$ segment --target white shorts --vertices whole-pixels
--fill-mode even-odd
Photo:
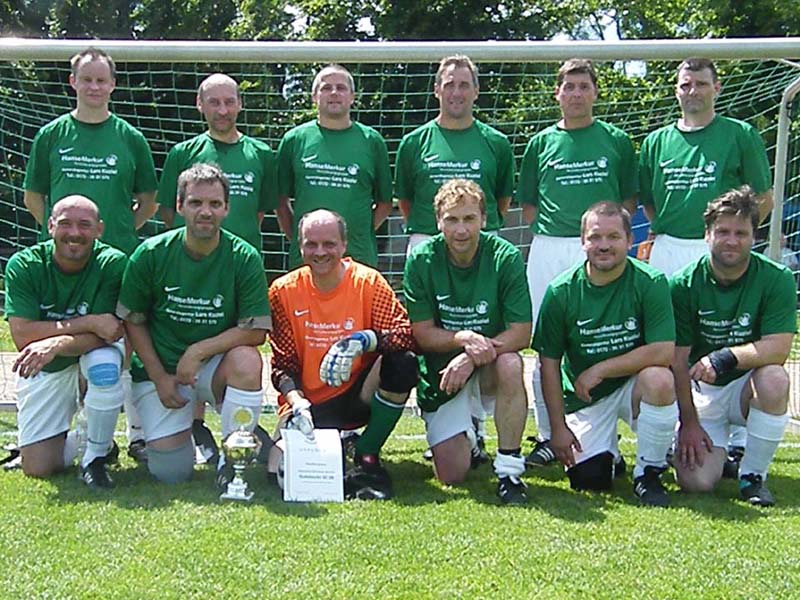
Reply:
[[[704,239],[687,239],[677,238],[664,234],[660,234],[655,237],[649,259],[649,264],[669,277],[686,265],[704,255],[709,249]]]
[[[749,383],[752,373],[752,369],[724,386],[716,386],[701,382],[697,382],[701,390],[692,389],[692,396],[700,424],[711,439],[714,446],[727,449],[730,424],[746,426],[746,419],[741,410],[741,397],[745,387]]]
[[[145,441],[148,442],[170,436],[190,429],[192,424],[194,402],[201,402],[216,405],[211,386],[213,376],[225,354],[217,354],[206,361],[198,372],[196,386],[178,385],[180,395],[189,401],[183,407],[174,409],[165,407],[161,402],[153,381],[133,382],[132,387],[133,402],[140,417]]]
[[[433,412],[422,412],[422,417],[425,421],[428,446],[432,447],[472,428],[471,401],[480,400],[480,392],[479,373],[474,373],[468,380],[464,387],[452,398]]]
[[[585,254],[582,248],[580,237],[555,237],[538,234],[534,236],[528,255],[527,268],[527,277],[533,312],[533,323],[535,327],[538,315],[547,286],[556,276],[578,263],[585,260]]]
[[[18,431],[18,446],[24,447],[69,431],[71,421],[78,407],[79,393],[79,367],[77,363],[55,373],[40,371],[37,375],[27,378],[18,377],[16,390],[18,411],[17,421]]]
[[[617,421],[621,419],[629,425],[635,432],[635,425],[632,414],[632,395],[636,382],[637,377],[632,375],[624,385],[611,394],[580,410],[566,415],[566,423],[579,442],[582,448],[582,452],[575,452],[576,463],[580,463],[606,451],[611,452],[615,457],[619,455],[617,432]]]

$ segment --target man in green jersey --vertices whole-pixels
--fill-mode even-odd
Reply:
[[[688,265],[673,276],[671,286],[676,319],[677,338],[673,369],[681,414],[676,463],[678,482],[685,491],[711,491],[722,475],[729,424],[746,426],[746,446],[739,468],[740,498],[752,504],[770,507],[775,501],[765,484],[768,469],[788,421],[789,376],[783,366],[789,355],[796,327],[795,304],[796,290],[791,271],[752,250],[754,232],[759,222],[761,203],[753,190],[745,186],[725,193],[709,204],[704,216],[709,253]]]
[[[529,345],[531,330],[531,307],[524,276],[524,265],[519,250],[503,239],[480,231],[486,223],[486,200],[481,188],[474,182],[457,178],[445,183],[433,201],[440,233],[416,247],[405,264],[404,293],[414,336],[422,352],[420,359],[420,379],[417,389],[417,401],[426,424],[427,440],[432,451],[435,474],[440,481],[450,484],[462,482],[471,464],[477,442],[473,426],[471,405],[485,395],[496,395],[495,421],[498,435],[498,451],[493,465],[498,478],[497,494],[505,504],[521,504],[527,502],[526,487],[521,479],[525,466],[520,447],[527,411],[527,399],[522,378],[523,366],[519,351]]]
[[[223,438],[235,430],[234,413],[244,408],[254,417],[246,427],[252,432],[260,412],[263,393],[261,385],[262,360],[257,347],[265,341],[270,319],[265,276],[259,254],[249,243],[220,228],[229,210],[229,183],[219,168],[199,162],[180,174],[176,209],[187,225],[146,240],[131,257],[125,272],[117,313],[125,320],[125,327],[135,351],[132,363],[133,397],[141,415],[148,453],[148,468],[156,479],[169,483],[190,479],[194,461],[191,432],[194,402],[211,402],[220,409]],[[232,468],[221,455],[218,467],[217,484],[224,487],[232,476]]]
[[[441,59],[435,80],[434,93],[439,103],[439,116],[404,136],[398,149],[395,171],[395,194],[406,223],[406,231],[409,235],[407,254],[417,245],[438,233],[436,216],[433,209],[435,195],[446,181],[457,178],[475,181],[486,195],[486,223],[482,226],[487,231],[498,234],[511,201],[514,175],[514,158],[508,138],[502,133],[474,118],[473,107],[479,93],[478,69],[466,55],[454,55]],[[482,460],[489,460],[483,449],[486,413],[482,402],[476,400],[473,408]]]
[[[319,209],[334,210],[344,218],[350,233],[347,246],[348,255],[360,262],[376,268],[378,262],[375,232],[390,214],[392,207],[392,187],[388,153],[385,142],[376,130],[351,119],[350,110],[355,98],[354,82],[351,74],[342,66],[333,64],[325,67],[315,77],[312,87],[312,100],[318,111],[317,119],[295,127],[284,136],[278,148],[278,183],[279,205],[277,215],[282,230],[290,241],[289,267],[294,268],[302,264],[298,246],[297,225],[304,214]]]
[[[532,225],[533,238],[527,261],[527,276],[535,323],[548,284],[560,273],[585,259],[581,242],[581,217],[587,208],[598,201],[611,201],[624,204],[629,213],[635,212],[638,182],[635,152],[630,138],[621,129],[593,117],[593,105],[598,96],[597,78],[592,62],[585,59],[569,59],[559,68],[556,81],[555,98],[559,105],[562,117],[558,122],[535,135],[528,144],[523,156],[516,197],[523,209],[523,221]],[[526,459],[530,466],[544,466],[556,459],[548,443],[550,436],[549,423],[541,387],[541,370],[538,362],[534,372],[535,414],[539,437],[533,450]]]
[[[266,211],[271,211],[277,207],[276,178],[276,160],[273,152],[267,144],[241,133],[237,127],[237,117],[243,107],[239,87],[235,80],[221,73],[215,73],[204,79],[197,90],[196,106],[208,125],[208,130],[200,135],[174,146],[168,154],[159,184],[158,197],[162,217],[168,227],[183,225],[183,219],[175,213],[178,174],[198,162],[219,164],[230,184],[230,209],[222,226],[251,244],[260,252],[262,248],[260,225]],[[218,457],[218,448],[211,432],[204,422],[205,405],[197,403],[192,427],[195,444],[201,460],[216,464]]]
[[[646,215],[650,221],[652,233],[656,235],[649,263],[669,276],[706,252],[703,223],[703,213],[708,203],[728,191],[745,184],[750,185],[758,195],[760,221],[768,215],[773,206],[769,165],[763,142],[757,130],[749,124],[716,114],[715,102],[721,88],[714,62],[704,58],[692,58],[684,61],[678,66],[675,94],[681,109],[681,116],[677,122],[652,132],[643,142],[640,153],[640,198]]]
[[[262,245],[260,226],[265,213],[277,208],[276,175],[276,161],[273,152],[267,144],[241,133],[237,127],[237,118],[243,106],[238,83],[225,74],[215,73],[203,80],[197,91],[196,106],[208,125],[207,131],[173,147],[167,156],[159,184],[158,197],[162,217],[168,227],[183,225],[183,219],[175,213],[178,175],[193,164],[200,162],[219,164],[230,183],[230,211],[223,224],[224,228],[247,241],[261,252]]]
[[[130,255],[138,243],[136,232],[158,210],[155,202],[156,176],[151,151],[143,135],[129,124],[109,111],[110,96],[115,87],[116,68],[113,59],[102,50],[90,47],[72,57],[69,81],[76,94],[76,108],[45,125],[34,138],[24,180],[24,204],[41,227],[40,240],[48,237],[48,219],[53,203],[68,195],[78,194],[88,197],[96,204],[104,224],[102,240]],[[136,460],[143,459],[140,422],[126,390],[125,409],[128,424],[129,452]],[[126,368],[123,375],[127,391],[130,386],[129,372]]]
[[[48,218],[48,230],[52,239],[18,252],[10,259],[5,272],[6,297],[5,310],[12,338],[20,353],[12,368],[20,376],[17,383],[19,440],[23,470],[27,475],[45,477],[62,470],[73,461],[85,443],[85,452],[80,458],[81,478],[91,489],[110,488],[113,484],[107,472],[107,458],[114,459],[113,435],[123,399],[121,373],[124,351],[122,324],[113,314],[127,259],[122,252],[98,241],[104,230],[96,205],[86,197],[73,195],[56,202]],[[84,431],[68,431],[79,401],[79,378],[85,385],[84,408],[86,423]]]
[[[675,328],[665,275],[627,256],[633,241],[629,213],[617,202],[600,202],[589,208],[582,218],[581,237],[586,260],[558,276],[547,288],[534,335],[534,347],[540,354],[542,366],[542,383],[552,431],[551,445],[557,457],[565,465],[572,489],[607,490],[613,486],[614,457],[619,455],[617,429],[618,419],[626,421],[637,434],[637,450],[634,471],[634,492],[644,505],[665,506],[670,501],[660,481],[678,417],[673,380],[669,367],[674,350]]]

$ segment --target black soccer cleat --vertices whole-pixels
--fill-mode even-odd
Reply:
[[[761,476],[754,473],[749,473],[742,476],[739,481],[740,491],[740,498],[744,501],[757,506],[768,507],[775,505],[775,500],[772,494],[766,486]]]
[[[10,444],[4,447],[4,450],[10,454],[1,460],[0,461],[0,465],[2,465],[3,470],[8,471],[21,469],[22,463],[20,449],[14,444]]]
[[[260,425],[256,425],[253,433],[260,445],[258,453],[255,456],[255,461],[260,464],[264,465],[268,464],[270,451],[274,444],[272,439],[267,432]]]
[[[730,446],[723,467],[722,478],[738,480],[739,476],[739,468],[741,460],[744,454],[745,448],[741,446]]]
[[[215,477],[215,485],[220,492],[227,492],[228,484],[235,478],[235,473],[232,462],[231,464],[226,461],[224,461],[218,465]]]
[[[525,461],[526,466],[539,467],[545,467],[555,462],[556,458],[555,454],[552,449],[549,440],[540,440],[534,437],[529,437],[528,440],[535,442],[533,450],[526,456]]]
[[[112,440],[112,445],[106,455],[105,460],[107,466],[113,466],[119,464],[119,458],[120,450],[118,444]]]
[[[147,461],[146,443],[144,439],[137,439],[130,442],[128,446],[127,455],[139,464],[145,464]]]
[[[490,461],[490,457],[485,448],[485,438],[482,436],[477,436],[476,446],[471,449],[471,468],[476,469],[481,465]]]
[[[219,448],[212,433],[203,421],[199,419],[195,419],[192,424],[192,434],[195,446],[200,455],[205,459],[205,464],[212,465],[217,465],[219,458]]]
[[[377,455],[362,455],[356,454],[354,458],[354,467],[347,472],[344,483],[345,499],[375,500],[386,500],[392,498],[392,483],[391,478]]]
[[[669,505],[670,501],[666,491],[660,479],[661,474],[667,469],[653,466],[646,466],[644,469],[644,474],[634,479],[633,487],[634,493],[639,499],[641,504],[649,506],[665,507]]]
[[[508,505],[523,505],[527,504],[527,486],[520,478],[509,476],[498,478],[497,491],[497,495],[503,504]]]
[[[80,472],[81,478],[90,490],[97,491],[114,488],[114,484],[109,475],[105,457],[98,457],[93,460],[85,467],[81,467]]]
[[[621,453],[614,461],[613,469],[614,469],[613,475],[615,479],[625,478],[627,466],[624,458]]]

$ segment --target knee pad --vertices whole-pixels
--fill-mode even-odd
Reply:
[[[147,445],[148,469],[152,476],[160,482],[171,484],[186,482],[190,480],[193,472],[194,462],[194,451],[192,443],[189,439],[184,445],[174,449],[165,451],[154,449]]]
[[[418,381],[418,363],[416,355],[410,351],[404,351],[402,352],[391,352],[383,355],[380,368],[380,388],[388,392],[400,394],[407,394],[415,387]]]
[[[90,351],[81,356],[80,362],[83,373],[89,384],[99,387],[108,387],[119,383],[122,363],[122,357],[120,353],[116,348],[109,346],[104,346]]]
[[[570,487],[574,490],[603,491],[607,491],[612,488],[613,476],[613,467],[614,457],[611,452],[606,451],[588,459],[567,470],[567,474],[570,481]]]

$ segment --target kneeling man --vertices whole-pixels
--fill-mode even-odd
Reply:
[[[768,469],[788,421],[789,376],[783,366],[789,355],[796,326],[796,290],[792,274],[787,268],[752,251],[755,230],[759,222],[759,201],[753,190],[746,186],[726,193],[710,203],[705,212],[705,236],[710,252],[673,275],[671,284],[677,329],[677,344],[673,368],[681,414],[676,467],[679,483],[685,491],[711,491],[722,475],[730,424],[745,425],[747,434],[746,448],[739,467],[740,498],[752,504],[770,507],[775,502],[765,483]]]
[[[104,229],[96,205],[86,197],[74,195],[58,201],[53,208],[47,224],[50,240],[18,252],[10,259],[5,272],[6,299],[5,310],[12,338],[20,353],[13,366],[19,377],[17,386],[19,439],[23,470],[27,475],[45,477],[61,470],[75,459],[79,445],[87,444],[80,463],[82,480],[92,489],[113,487],[107,471],[107,456],[113,447],[113,436],[123,399],[123,390],[120,375],[124,353],[122,324],[114,314],[126,261],[123,253],[98,241]],[[75,431],[68,432],[79,398],[79,382],[85,386],[86,440],[78,440]]]
[[[669,367],[674,350],[675,328],[667,281],[664,275],[626,255],[632,244],[630,216],[620,204],[601,201],[590,207],[582,217],[581,239],[586,261],[564,272],[551,282],[546,290],[538,320],[533,345],[541,356],[543,389],[552,429],[552,447],[557,457],[566,467],[572,489],[607,490],[612,488],[615,458],[619,456],[617,423],[620,418],[628,423],[637,435],[637,449],[634,470],[634,492],[644,505],[666,506],[670,501],[660,481],[678,417],[673,380]]]
[[[442,185],[434,199],[434,209],[440,233],[414,248],[405,266],[404,290],[415,339],[422,351],[417,399],[426,423],[428,445],[432,451],[437,479],[450,484],[463,481],[471,465],[472,451],[476,443],[470,408],[471,400],[496,394],[495,420],[498,437],[498,449],[493,468],[499,478],[497,493],[503,503],[520,504],[527,502],[526,487],[520,478],[526,466],[519,450],[527,413],[527,401],[522,376],[523,366],[519,351],[529,345],[531,333],[531,307],[522,257],[515,247],[503,239],[480,231],[486,225],[486,203],[484,193],[476,183],[462,179],[453,179]]]
[[[185,226],[145,240],[131,257],[125,274],[117,312],[122,318],[135,352],[132,363],[133,399],[141,417],[148,451],[148,469],[157,480],[172,483],[190,479],[194,462],[191,428],[194,402],[208,402],[220,409],[223,438],[237,428],[233,416],[237,408],[246,407],[254,416],[249,429],[254,430],[262,403],[262,359],[257,347],[262,344],[271,325],[266,294],[266,282],[259,253],[250,244],[220,228],[229,210],[229,182],[216,165],[199,163],[182,172],[178,180],[177,211],[185,219]],[[233,476],[232,465],[225,465],[224,455],[220,455],[216,483],[223,488]]]
[[[367,425],[355,443],[354,468],[346,474],[345,494],[348,498],[387,499],[392,495],[391,479],[379,460],[379,453],[399,419],[409,394],[417,382],[417,365],[414,341],[406,312],[388,283],[376,270],[345,257],[348,229],[341,215],[329,210],[315,210],[304,215],[298,224],[299,243],[304,265],[274,281],[268,292],[274,321],[272,340],[272,382],[279,392],[283,418],[280,425],[291,424],[311,434],[314,427],[352,430]]]

